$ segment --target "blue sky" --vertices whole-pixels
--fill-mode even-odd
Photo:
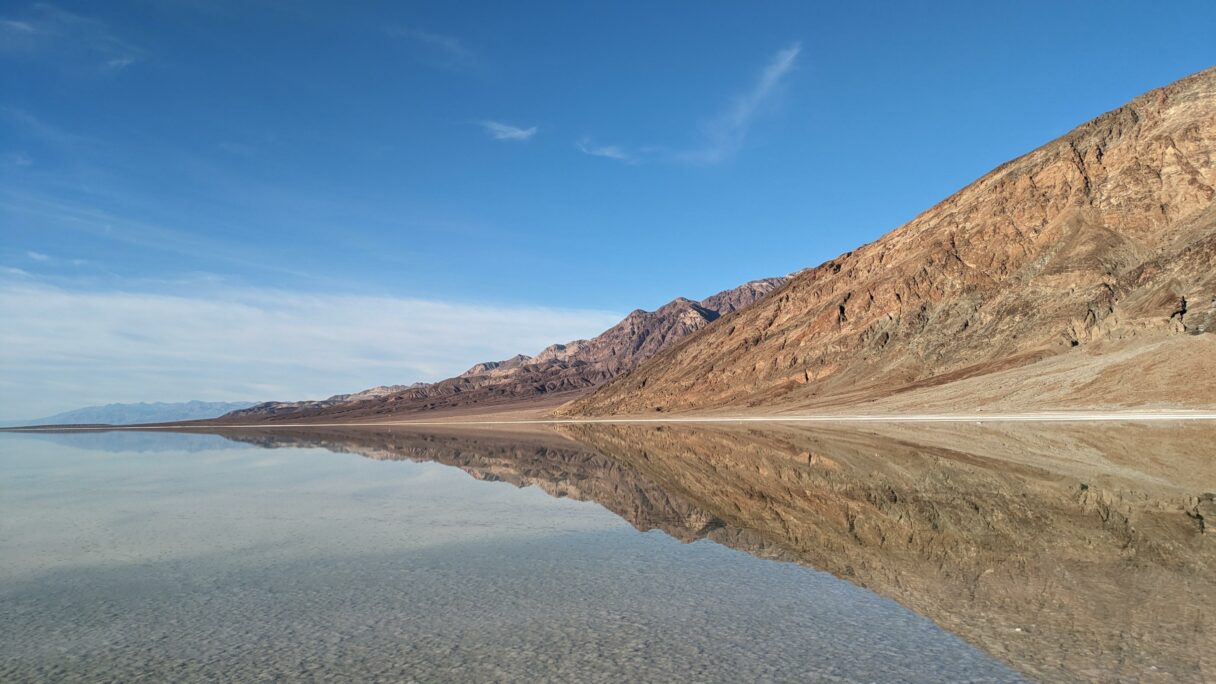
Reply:
[[[633,307],[652,308],[676,296],[702,297],[744,281],[812,266],[882,235],[990,169],[1145,91],[1216,63],[1216,4],[1209,2],[929,3],[369,3],[145,2],[0,2],[0,307],[11,324],[3,336],[0,419],[101,401],[294,398],[441,377],[481,359],[536,351],[547,342],[591,335]]]

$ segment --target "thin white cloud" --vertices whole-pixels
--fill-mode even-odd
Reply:
[[[4,267],[0,282],[0,395],[0,419],[23,419],[79,406],[120,401],[205,399],[209,400],[317,398],[383,384],[433,380],[457,374],[475,362],[537,352],[553,342],[594,336],[619,320],[619,313],[524,306],[495,306],[411,298],[344,295],[319,295],[260,289],[195,288],[176,294],[60,288],[28,277],[22,270]]]
[[[35,28],[27,22],[15,20],[9,20],[0,20],[0,27],[6,31],[11,31],[28,34],[37,32]]]
[[[122,69],[136,62],[135,57],[125,56],[123,57],[114,58],[105,62],[105,68],[115,70]]]
[[[84,64],[94,71],[117,71],[146,58],[148,52],[121,37],[105,22],[69,11],[51,4],[39,2],[32,4],[20,18],[0,17],[0,53],[18,53],[60,60],[64,66]]]
[[[16,151],[4,155],[3,162],[6,166],[15,167],[26,167],[33,164],[33,159],[26,153],[22,151]]]
[[[32,221],[68,235],[78,233],[132,247],[155,250],[172,254],[206,254],[212,259],[241,267],[298,277],[306,275],[306,271],[294,269],[286,265],[260,259],[233,245],[205,234],[158,223],[149,223],[116,215],[90,205],[65,202],[39,194],[15,192],[0,188],[0,211]]]
[[[33,251],[27,251],[26,254],[27,257],[32,260],[42,262],[48,261],[51,258],[47,255],[39,252]]]
[[[487,120],[479,123],[493,139],[500,140],[525,141],[533,137],[538,131],[538,127],[522,128],[500,122]]]
[[[82,138],[43,120],[28,111],[14,107],[0,106],[0,120],[17,129],[25,136],[44,142],[59,145],[74,145],[84,141]]]
[[[428,58],[436,65],[458,70],[475,69],[479,64],[479,59],[476,53],[456,37],[407,26],[399,26],[388,29],[389,35],[404,39],[423,50]]]
[[[586,137],[575,143],[579,150],[588,155],[607,158],[628,163],[637,163],[639,160],[636,155],[616,145],[598,145]]]
[[[778,52],[770,63],[763,69],[759,78],[750,91],[736,98],[732,106],[710,121],[704,130],[707,142],[704,146],[683,153],[686,161],[704,163],[716,163],[732,155],[741,148],[756,116],[772,101],[785,77],[793,68],[801,49],[800,42]]]
[[[762,70],[751,88],[734,98],[730,106],[709,120],[701,129],[702,143],[685,149],[654,147],[632,149],[618,145],[591,145],[584,140],[577,144],[584,153],[630,163],[655,160],[697,164],[715,164],[730,158],[742,148],[755,119],[769,107],[779,93],[786,76],[793,70],[802,45],[795,43],[789,47],[779,51]]]

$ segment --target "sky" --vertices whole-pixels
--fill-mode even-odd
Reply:
[[[634,308],[652,309],[679,295],[698,299],[749,280],[811,267],[883,235],[995,167],[1144,92],[1216,63],[1216,2],[1072,2],[960,3],[450,2],[335,3],[194,1],[0,2],[0,419],[19,419],[111,401],[252,400],[316,398],[377,385],[440,379],[473,364],[599,333]]]

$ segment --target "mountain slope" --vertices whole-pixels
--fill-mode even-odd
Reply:
[[[368,397],[372,390],[354,395],[341,395],[320,402],[266,403],[224,416],[220,422],[276,422],[280,421],[370,419],[438,411],[508,407],[552,397],[569,399],[626,372],[680,339],[709,325],[720,317],[750,305],[787,281],[784,277],[756,280],[696,302],[680,297],[652,312],[635,310],[616,325],[593,339],[552,345],[533,357],[518,355],[507,360],[478,363],[461,375],[434,383],[395,389]]]
[[[80,424],[104,424],[117,425],[209,419],[252,406],[254,402],[213,402],[191,401],[174,403],[119,403],[81,408],[47,417],[23,421],[13,421],[12,425],[29,426]]]
[[[264,402],[257,404],[244,406],[232,412],[236,414],[268,416],[275,415],[292,416],[304,411],[314,411],[343,406],[390,395],[399,392],[424,386],[428,383],[415,383],[410,385],[401,385],[379,386],[363,390],[355,393],[334,395],[323,400],[279,401]]]
[[[1091,405],[1216,407],[1216,393],[1196,379],[1216,376],[1216,219],[1216,69],[1210,69],[1143,96],[990,173],[883,238],[795,276],[781,292],[738,314],[729,324],[706,329],[561,411],[566,414],[595,415],[757,407],[779,410],[853,406],[955,409],[974,408],[979,395],[1004,408]]]

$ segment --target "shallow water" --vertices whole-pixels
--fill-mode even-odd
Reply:
[[[719,680],[765,679],[841,681],[979,679],[1010,681],[1014,675],[988,657],[904,608],[830,576],[788,563],[764,560],[705,541],[685,545],[660,532],[641,533],[598,505],[474,479],[456,468],[425,462],[376,461],[314,448],[265,449],[185,435],[140,433],[136,452],[129,434],[117,433],[115,451],[99,451],[99,435],[57,435],[54,441],[5,434],[0,505],[2,680],[250,679],[288,676],[356,680]]]
[[[1152,630],[1175,630],[1171,639],[1188,652],[1212,643],[1205,611],[1212,584],[1198,574],[1214,545],[1185,507],[1209,478],[1202,428],[1167,433],[1134,427],[1097,436],[1062,426],[1051,433],[935,428],[916,435],[824,428],[765,429],[586,426],[551,433],[424,432],[382,429],[233,431],[223,435],[121,432],[0,435],[0,681],[320,679],[402,681],[1019,681],[1018,669],[1039,679],[1202,681],[1211,666],[1204,655],[1187,658],[1153,643]],[[1156,445],[1152,459],[1134,454],[1140,442]]]

